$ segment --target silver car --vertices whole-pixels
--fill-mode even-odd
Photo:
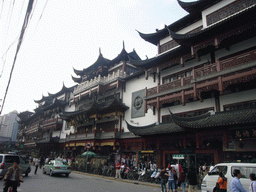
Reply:
[[[71,172],[72,169],[71,168],[68,164],[62,161],[58,160],[51,160],[49,163],[44,165],[42,169],[44,175],[45,174],[50,174],[48,175],[52,176],[56,174],[65,174],[66,177],[68,177]]]
[[[26,175],[27,177],[31,170],[31,168],[28,162],[20,156],[19,155],[5,154],[0,154],[0,177],[3,178],[8,169],[8,168],[12,166],[14,161],[18,161],[20,162],[19,166],[22,170],[22,174]]]

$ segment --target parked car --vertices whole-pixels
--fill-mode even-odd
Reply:
[[[50,174],[48,175],[52,176],[56,174],[65,174],[66,177],[68,177],[71,172],[72,169],[71,168],[68,164],[59,160],[51,160],[49,163],[44,165],[42,169],[44,175],[45,174]]]
[[[238,169],[241,171],[242,175],[242,176],[240,179],[241,184],[243,185],[244,189],[248,190],[249,189],[250,181],[251,183],[249,176],[252,173],[256,173],[256,163],[220,163],[222,164],[217,164],[204,178],[202,182],[201,187],[202,192],[212,192],[215,186],[219,176],[219,173],[222,172],[227,179],[227,191],[229,192],[230,190],[230,180],[234,177],[233,174],[234,169]]]
[[[26,177],[30,173],[31,169],[30,165],[25,159],[18,155],[6,154],[0,154],[0,177],[3,178],[9,167],[10,167],[14,164],[13,163],[14,160],[18,160],[20,162],[19,167],[21,167],[22,171],[22,175],[23,173]]]

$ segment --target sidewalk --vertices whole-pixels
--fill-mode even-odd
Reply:
[[[136,180],[122,179],[115,179],[114,177],[110,177],[101,175],[86,173],[77,171],[72,171],[72,173],[80,174],[94,177],[102,178],[111,180],[115,180],[115,181],[128,183],[140,185],[150,186],[152,187],[159,188],[161,191],[161,184],[152,183],[148,182],[144,182]],[[182,188],[181,187],[176,190],[178,191],[182,191]],[[186,189],[186,192],[188,191],[187,187]],[[200,190],[197,190],[197,192],[200,192]]]

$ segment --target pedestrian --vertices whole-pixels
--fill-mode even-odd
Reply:
[[[176,186],[175,175],[176,173],[173,168],[169,165],[168,166],[168,171],[169,169],[168,174],[168,192],[170,192],[170,190],[175,191],[176,191]],[[177,178],[177,175],[176,176]]]
[[[184,171],[183,171],[179,173],[181,174],[180,175],[178,181],[178,186],[181,186],[183,191],[184,192],[185,192],[185,188],[186,182],[185,183],[186,177],[186,175]]]
[[[35,165],[35,169],[34,174],[37,174],[37,172],[40,161],[38,158],[35,158],[35,163],[34,161]]]
[[[118,178],[120,179],[121,177],[121,173],[120,172],[121,166],[120,161],[117,161],[116,168],[116,174],[115,179],[119,179]]]
[[[187,177],[189,186],[189,192],[192,192],[192,190],[195,191],[197,191],[197,187],[198,183],[197,175],[194,168],[192,167],[190,167],[189,170]]]
[[[219,178],[217,182],[219,186],[219,192],[227,192],[227,179],[221,171],[219,174]]]
[[[3,179],[5,181],[4,186],[5,186],[3,192],[7,192],[9,187],[13,187],[12,191],[15,192],[17,192],[17,187],[20,186],[20,182],[24,182],[22,176],[22,169],[17,165],[19,165],[19,161],[18,159],[13,161],[13,166],[8,168],[8,170],[5,175]]]
[[[252,192],[256,192],[256,175],[253,173],[251,173],[250,176],[251,183],[250,184],[249,191]]]
[[[166,192],[167,190],[166,185],[168,177],[168,173],[167,172],[164,168],[165,167],[161,167],[160,177],[161,181],[161,186],[162,192]]]
[[[241,170],[235,169],[233,172],[234,177],[231,179],[230,184],[230,191],[235,192],[246,192],[246,191],[243,187],[240,181],[240,179],[242,175],[240,171]]]
[[[45,164],[48,164],[49,162],[49,158],[48,156],[45,160]]]
[[[42,155],[40,158],[40,169],[41,169],[43,165],[44,167],[45,159],[43,155]]]

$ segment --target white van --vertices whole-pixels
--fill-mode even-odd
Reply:
[[[219,173],[222,172],[225,176],[227,179],[227,191],[229,192],[230,190],[230,180],[231,180],[233,176],[233,172],[235,169],[239,169],[241,172],[242,176],[240,179],[241,183],[243,186],[245,190],[249,191],[249,188],[251,181],[249,177],[250,174],[252,173],[256,173],[256,163],[221,163],[214,166],[214,167],[204,178],[201,185],[201,191],[204,192],[212,192],[214,187],[215,187],[219,176]]]

